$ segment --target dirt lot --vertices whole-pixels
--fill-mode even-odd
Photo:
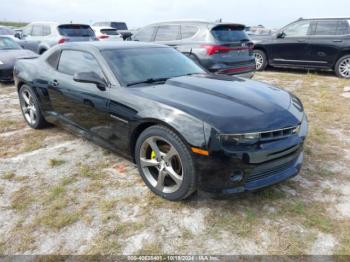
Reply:
[[[167,254],[350,254],[350,81],[337,79],[331,75],[308,74],[300,72],[270,71],[256,74],[255,79],[277,85],[298,95],[304,103],[310,122],[310,131],[305,150],[306,158],[301,174],[291,180],[258,193],[248,194],[230,199],[216,200],[203,193],[199,193],[189,200],[181,203],[168,202],[155,196],[146,188],[133,164],[87,141],[73,136],[58,128],[37,131],[27,128],[20,113],[15,88],[10,85],[0,87],[0,254]]]

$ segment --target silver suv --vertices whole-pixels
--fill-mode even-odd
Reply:
[[[245,26],[241,24],[231,23],[216,23],[200,21],[174,21],[170,22],[164,22],[150,25],[140,29],[131,39],[135,41],[154,42],[165,44],[173,47],[184,54],[188,56],[196,62],[211,72],[233,75],[239,75],[247,77],[252,77],[255,70],[255,59],[253,55],[253,44],[250,40],[245,31]]]
[[[98,40],[96,37],[94,32],[89,25],[81,24],[60,24],[53,22],[35,22],[31,23],[22,29],[21,39],[20,43],[23,48],[31,50],[39,54],[43,53],[51,47],[57,44],[62,44],[66,42],[89,41],[94,41]]]

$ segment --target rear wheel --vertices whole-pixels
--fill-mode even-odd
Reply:
[[[168,128],[161,126],[152,126],[144,131],[139,137],[136,144],[135,155],[139,171],[146,185],[156,194],[164,198],[172,201],[176,201],[184,199],[191,195],[196,190],[196,176],[193,161],[190,152],[186,146],[178,136]]]
[[[341,57],[337,62],[335,66],[335,72],[337,76],[343,78],[350,79],[350,55],[346,55],[346,56]]]
[[[253,50],[256,63],[256,69],[257,71],[261,71],[265,69],[266,69],[267,65],[267,57],[264,51],[260,50]]]
[[[24,85],[20,88],[19,93],[19,97],[21,109],[23,116],[25,120],[29,126],[35,129],[40,129],[47,126],[48,124],[45,120],[43,116],[39,106],[39,102],[34,92],[31,87]]]

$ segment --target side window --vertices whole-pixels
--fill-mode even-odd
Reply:
[[[309,28],[310,26],[310,22],[308,21],[298,21],[300,22],[296,22],[286,27],[283,31],[285,33],[285,37],[303,37],[308,35]]]
[[[348,21],[344,20],[340,21],[338,21],[337,31],[337,35],[346,35],[350,33],[350,30]]]
[[[62,52],[59,60],[58,71],[65,74],[73,76],[75,73],[90,72],[94,72],[104,78],[102,71],[99,64],[98,63],[94,57],[89,53],[81,51],[67,50],[63,50]]]
[[[142,41],[144,42],[148,42],[152,41],[152,40],[154,33],[154,27],[147,27],[142,29],[135,35],[134,40]]]
[[[43,36],[43,29],[42,25],[33,25],[33,27],[31,35],[34,36]]]
[[[23,30],[23,35],[26,36],[31,35],[32,29],[32,25],[30,25],[26,26]]]
[[[320,21],[316,22],[315,27],[314,35],[321,35],[319,36],[326,35],[337,35],[337,33],[338,21],[333,21],[323,20],[325,21]]]
[[[176,25],[166,25],[162,26],[159,26],[157,32],[155,39],[155,41],[169,41],[178,40],[180,35],[180,26]]]
[[[57,67],[60,57],[60,50],[59,50],[55,52],[49,56],[46,60],[46,61],[52,68],[57,69]]]
[[[51,30],[50,26],[44,25],[42,27],[42,34],[43,36],[47,36],[51,34]]]
[[[181,39],[187,39],[192,37],[197,33],[199,29],[195,26],[182,25],[181,28]]]

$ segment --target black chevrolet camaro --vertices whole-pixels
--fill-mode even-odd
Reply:
[[[135,162],[146,185],[155,193],[169,200],[180,200],[189,196],[198,189],[224,194],[229,194],[255,190],[277,183],[297,175],[303,162],[303,143],[307,133],[308,125],[302,104],[298,98],[287,92],[269,85],[236,77],[209,74],[188,58],[170,47],[159,45],[134,42],[109,43],[105,42],[68,43],[54,47],[38,58],[18,61],[15,66],[14,73],[23,115],[27,123],[33,128],[42,128],[49,123],[58,123],[79,133],[99,144],[124,156]]]

